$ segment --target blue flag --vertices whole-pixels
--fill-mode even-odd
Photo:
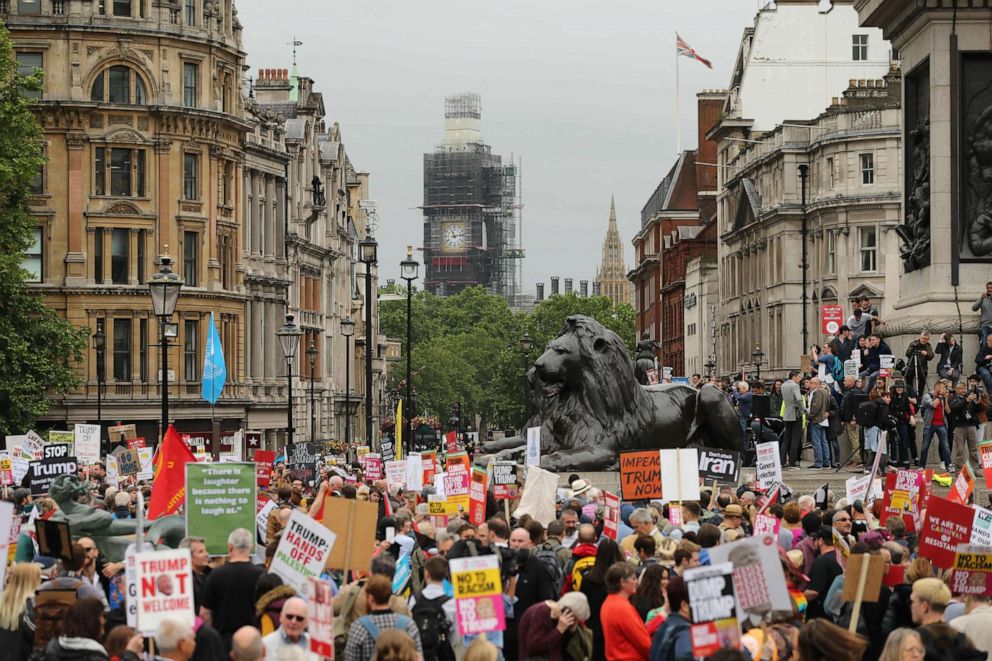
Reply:
[[[202,395],[204,399],[214,405],[222,392],[225,384],[227,374],[226,365],[220,338],[215,325],[213,312],[211,312],[202,376]]]

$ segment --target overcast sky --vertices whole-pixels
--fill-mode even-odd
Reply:
[[[356,167],[371,173],[371,194],[379,208],[380,271],[385,279],[397,276],[406,245],[422,246],[422,155],[432,150],[442,139],[444,96],[472,90],[481,93],[483,137],[497,153],[523,158],[524,293],[534,294],[534,283],[554,275],[593,280],[607,226],[610,196],[614,192],[628,270],[632,264],[631,240],[639,228],[640,210],[676,155],[675,106],[675,30],[714,67],[681,58],[682,148],[695,148],[695,92],[727,86],[743,29],[752,24],[759,0],[360,0],[356,2],[337,0],[239,0],[238,7],[252,76],[259,67],[290,68],[292,36],[303,42],[298,52],[299,72],[310,77],[324,97],[328,123],[339,121],[347,150]]]

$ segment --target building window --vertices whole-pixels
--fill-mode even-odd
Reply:
[[[856,34],[852,36],[853,61],[868,61],[868,35],[864,34]]]
[[[198,335],[198,321],[194,320],[185,320],[184,348],[184,379],[188,382],[193,382],[198,380],[199,373],[197,368],[199,363],[197,359]]]
[[[877,270],[877,229],[873,226],[859,228],[859,241],[862,272],[873,272]]]
[[[113,0],[113,15],[120,17],[132,17],[132,0]]]
[[[871,185],[875,183],[874,160],[873,153],[865,153],[860,155],[860,161],[862,177],[862,183],[865,185]]]
[[[144,318],[139,320],[139,380],[143,382],[148,382],[148,320]]]
[[[28,273],[27,282],[41,282],[43,277],[42,227],[36,227],[32,229],[32,240],[25,252],[22,260],[21,267]]]
[[[835,186],[834,160],[831,156],[826,159],[827,178],[828,186],[828,190],[833,190]]]
[[[831,275],[836,273],[836,233],[832,231],[828,231],[826,235],[826,272]]]
[[[99,195],[106,195],[122,197],[145,197],[146,161],[146,151],[142,149],[96,147],[95,152],[95,163],[94,194]],[[106,184],[108,178],[107,171],[109,167],[109,193]]]
[[[144,285],[146,278],[145,267],[146,245],[147,230],[142,229],[137,232],[137,246],[136,250],[137,272],[137,281],[139,285]]]
[[[44,194],[45,190],[44,183],[45,185],[45,171],[44,164],[39,165],[36,177],[32,180],[30,192],[33,194],[38,195]]]
[[[185,0],[184,3],[185,23],[189,26],[194,26],[197,24],[196,19],[196,0]]]
[[[198,65],[191,63],[184,63],[183,68],[183,105],[186,107],[196,107],[197,103],[197,91]]]
[[[36,71],[43,69],[43,54],[31,52],[16,52],[17,74],[24,76],[30,76],[34,75]],[[26,98],[37,99],[41,99],[41,89],[21,89],[22,93]]]
[[[128,383],[131,379],[131,351],[132,327],[130,319],[114,319],[113,342],[113,374],[116,381]]]
[[[94,280],[97,285],[103,283],[103,259],[104,255],[103,236],[104,231],[103,228],[95,228],[94,233]]]
[[[147,90],[142,78],[138,73],[129,67],[121,65],[116,65],[104,70],[95,78],[91,87],[91,101],[106,103],[144,105],[147,101]]]
[[[197,286],[197,270],[198,242],[199,234],[195,232],[184,232],[183,237],[183,269],[185,285],[190,286]]]
[[[130,229],[113,229],[111,236],[111,270],[112,282],[115,284],[128,284],[129,240]]]
[[[41,15],[41,0],[18,0],[18,13],[22,15]]]
[[[184,155],[184,198],[188,200],[195,200],[199,199],[198,190],[199,190],[198,179],[198,165],[199,155],[188,153]]]

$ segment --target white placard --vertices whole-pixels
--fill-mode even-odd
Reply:
[[[6,450],[10,451],[16,448],[23,448],[24,444],[27,439],[27,435],[9,435],[5,437],[5,442]]]
[[[136,575],[135,577],[138,629],[147,635],[155,632],[164,619],[176,619],[193,627],[195,623],[192,567],[190,549],[176,549],[135,554]]]
[[[305,594],[307,579],[319,577],[324,569],[327,558],[332,549],[337,535],[322,524],[299,511],[293,511],[272,560],[269,571],[280,576],[286,584],[296,588],[298,594]]]
[[[106,475],[106,482],[111,485],[116,485],[119,480],[119,470],[115,455],[111,454],[107,454],[105,459]]]
[[[230,438],[231,447],[230,454],[234,455],[237,459],[237,461],[241,461],[243,456],[243,432],[239,428]]]
[[[390,491],[396,488],[404,488],[406,484],[406,460],[385,461],[385,468],[387,487]]]
[[[81,465],[91,465],[99,462],[101,447],[101,429],[100,425],[80,424],[74,425],[74,439],[76,455],[77,459]]]
[[[527,433],[526,466],[540,466],[541,452],[541,427],[529,427]]]
[[[45,443],[42,437],[32,430],[29,430],[25,436],[25,439],[22,445],[23,450],[29,454],[35,460],[41,460],[44,456],[44,449]]]
[[[660,467],[662,491],[662,497],[667,501],[695,501],[700,499],[699,478],[698,468],[699,464],[698,452],[696,448],[666,449],[660,450]]]
[[[777,482],[782,483],[782,475],[778,443],[773,441],[756,444],[756,476],[759,488],[763,489],[767,489]]]
[[[856,360],[850,359],[845,361],[844,362],[844,376],[846,377],[850,376],[855,378],[859,375],[858,363]]]
[[[423,487],[423,463],[421,454],[410,452],[405,459],[405,483],[407,491],[420,492]]]
[[[136,629],[138,628],[137,621],[137,573],[135,557],[137,550],[137,543],[132,543],[128,545],[125,554],[125,588],[126,592],[125,603],[126,622],[127,626]],[[143,551],[148,552],[155,552],[154,545],[149,542],[144,542],[143,547]]]
[[[152,480],[154,476],[153,457],[154,451],[149,447],[137,448],[139,458],[140,470],[137,476],[137,480]]]
[[[267,528],[269,515],[276,507],[276,503],[270,499],[266,499],[266,502],[256,516],[256,528],[263,544],[267,544]]]
[[[6,501],[0,501],[0,560],[0,586],[6,585],[6,579],[7,559],[9,552],[11,529],[13,525],[14,511],[14,507],[13,503]]]
[[[971,545],[986,547],[992,547],[992,512],[988,509],[976,505],[970,541]]]
[[[444,485],[445,472],[439,472],[434,475],[433,479],[435,494],[442,498],[446,498],[446,491]]]

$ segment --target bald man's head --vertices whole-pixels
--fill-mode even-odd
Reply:
[[[595,544],[597,540],[597,536],[595,528],[592,524],[583,524],[579,526],[577,539],[578,543],[588,543]]]
[[[284,603],[280,617],[280,625],[284,633],[290,642],[296,643],[300,639],[307,627],[307,603],[302,599],[298,597],[292,597]]]
[[[232,649],[230,654],[232,661],[263,661],[265,656],[265,650],[259,630],[251,626],[243,626],[235,632],[232,638]]]

